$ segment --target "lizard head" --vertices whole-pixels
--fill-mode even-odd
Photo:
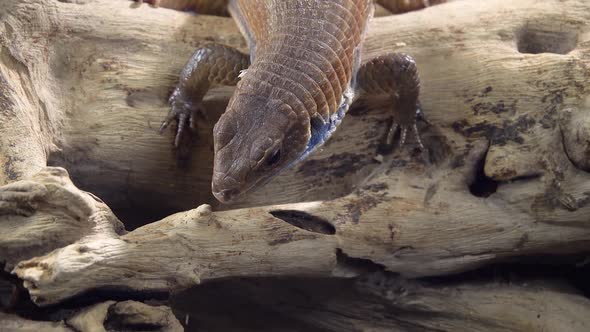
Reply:
[[[298,117],[291,107],[282,102],[244,94],[235,94],[230,101],[227,109],[216,124],[213,131],[214,137],[214,166],[212,184],[212,191],[215,197],[222,203],[227,203],[294,163],[303,153],[309,140],[309,119]]]

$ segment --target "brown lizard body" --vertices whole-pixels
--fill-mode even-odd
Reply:
[[[402,145],[408,129],[413,129],[421,146],[415,122],[419,109],[419,82],[415,62],[407,55],[393,54],[376,58],[361,66],[360,51],[365,31],[373,12],[373,0],[231,0],[229,6],[229,11],[247,40],[250,50],[250,57],[230,48],[216,44],[204,46],[197,50],[181,74],[180,81],[171,98],[172,110],[163,125],[163,129],[173,120],[179,120],[176,143],[182,138],[186,124],[193,123],[194,114],[202,110],[200,102],[209,87],[216,84],[238,85],[226,110],[214,127],[214,169],[212,188],[215,197],[222,202],[229,202],[285,168],[301,160],[327,140],[339,124],[358,92],[390,95],[395,119],[388,141],[392,139],[395,129],[400,128]],[[409,1],[415,4],[422,1]]]

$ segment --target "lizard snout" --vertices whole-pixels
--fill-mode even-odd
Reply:
[[[239,195],[239,183],[232,178],[222,173],[218,173],[214,175],[212,183],[212,192],[215,197],[222,203],[228,203],[232,200]]]
[[[224,190],[217,191],[213,190],[213,194],[220,202],[225,203],[229,203],[233,198],[237,196],[239,190],[235,189],[222,189]]]

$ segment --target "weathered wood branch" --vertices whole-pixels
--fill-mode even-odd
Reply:
[[[244,279],[231,282],[231,286],[212,284],[186,292],[176,297],[173,303],[187,330],[227,331],[249,326],[252,321],[265,321],[259,331],[298,331],[314,328],[329,331],[431,331],[450,330],[519,331],[539,330],[554,331],[586,331],[590,323],[590,318],[587,314],[589,300],[564,284],[556,282],[520,281],[511,283],[470,280],[461,284],[442,282],[415,282],[374,272],[359,280],[333,279]],[[58,322],[31,321],[17,316],[0,313],[1,331],[80,331],[84,332],[112,330],[139,331],[147,327],[161,331],[182,331],[182,326],[167,307],[152,306],[132,301],[117,302],[107,301],[77,310]],[[218,320],[219,308],[238,313],[229,320]],[[196,306],[194,299],[209,299],[200,303]]]
[[[3,249],[13,243],[14,234],[26,233],[27,226],[35,223],[36,215],[23,216],[16,213],[35,204],[39,206],[58,206],[77,201],[94,204],[84,219],[77,217],[79,228],[84,231],[86,223],[97,223],[93,231],[76,242],[43,256],[20,262],[14,271],[23,279],[33,299],[40,304],[54,303],[87,290],[106,287],[129,288],[140,291],[177,291],[210,279],[234,276],[287,275],[330,275],[336,266],[338,250],[350,257],[368,259],[405,276],[438,275],[462,271],[506,258],[531,254],[577,253],[588,249],[589,230],[584,225],[584,221],[559,224],[561,218],[585,217],[586,209],[568,210],[558,206],[541,217],[525,213],[522,208],[535,204],[536,196],[525,194],[539,185],[535,179],[510,186],[518,193],[518,200],[500,190],[496,196],[509,200],[509,205],[491,196],[484,208],[472,209],[482,199],[461,193],[469,174],[485,149],[484,144],[466,157],[466,163],[450,172],[434,171],[429,181],[435,181],[437,187],[425,206],[421,196],[419,203],[390,194],[391,189],[419,188],[427,186],[419,181],[401,185],[403,180],[391,175],[376,177],[353,194],[333,201],[301,203],[287,205],[214,212],[206,204],[194,210],[173,215],[161,221],[144,226],[121,236],[116,219],[103,203],[84,197],[89,195],[78,190],[79,199],[48,194],[40,199],[36,190],[29,192],[19,182],[2,188],[2,197],[19,194],[18,200],[11,202],[14,216],[6,215],[5,220],[14,224],[19,220],[22,227],[13,233],[7,233],[0,245]],[[58,169],[40,173],[31,189],[62,183],[71,188],[66,173]],[[444,206],[438,201],[452,195],[455,199]],[[52,231],[68,230],[57,225]],[[40,209],[40,213],[51,214],[51,210]],[[487,214],[494,215],[494,219],[481,217]],[[542,201],[546,205],[561,202]]]
[[[10,331],[33,332],[41,331],[54,332],[72,332],[73,330],[67,327],[64,322],[57,322],[35,321],[25,319],[13,314],[7,314],[0,311],[0,322],[2,326],[0,330]]]
[[[155,330],[165,332],[180,332],[185,330],[169,308],[164,306],[152,306],[133,301],[116,302],[111,300],[84,308],[70,314],[67,319],[57,322],[32,321],[13,315],[0,312],[0,331],[39,332],[104,332],[113,330],[136,331]]]
[[[120,302],[108,301],[102,303],[96,304],[81,310],[67,319],[66,323],[73,328],[74,331],[91,332],[97,331],[97,332],[117,330],[122,331],[138,331],[153,330],[165,332],[179,332],[184,331],[183,327],[174,315],[171,309],[165,306],[153,306],[134,301],[126,301]]]
[[[173,304],[180,315],[190,317],[187,330],[205,329],[209,331],[224,331],[236,329],[258,321],[265,321],[257,329],[261,331],[299,331],[314,330],[346,332],[361,331],[534,331],[585,331],[589,328],[588,300],[566,285],[555,281],[524,280],[498,281],[465,280],[461,283],[437,282],[413,282],[379,273],[368,275],[359,280],[329,279],[310,280],[306,279],[246,279],[229,282],[220,282],[195,288],[178,296]],[[239,313],[233,316],[231,321],[218,319],[221,309]],[[195,298],[208,298],[212,300],[195,305]],[[244,315],[245,308],[250,308]]]

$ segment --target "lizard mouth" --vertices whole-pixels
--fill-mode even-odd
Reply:
[[[213,195],[214,195],[216,199],[225,204],[230,203],[233,199],[239,195],[239,191],[236,189],[224,189],[217,191],[213,191]]]
[[[225,173],[218,172],[214,172],[214,174],[211,185],[212,192],[215,198],[222,203],[226,204],[232,201],[241,193],[240,188],[240,183],[230,176]]]
[[[267,177],[269,178],[261,178],[253,182],[246,186],[237,186],[230,188],[225,187],[225,189],[217,189],[219,188],[215,183],[213,180],[212,191],[213,194],[217,200],[224,204],[232,203],[236,198],[249,191],[260,184],[263,184],[269,180],[272,176]]]
[[[232,177],[222,173],[216,173],[212,180],[212,192],[215,198],[223,204],[228,204],[233,202],[237,198],[257,187],[262,186],[268,182],[285,167],[279,167],[262,176],[254,177],[254,180],[246,181],[241,184]]]

